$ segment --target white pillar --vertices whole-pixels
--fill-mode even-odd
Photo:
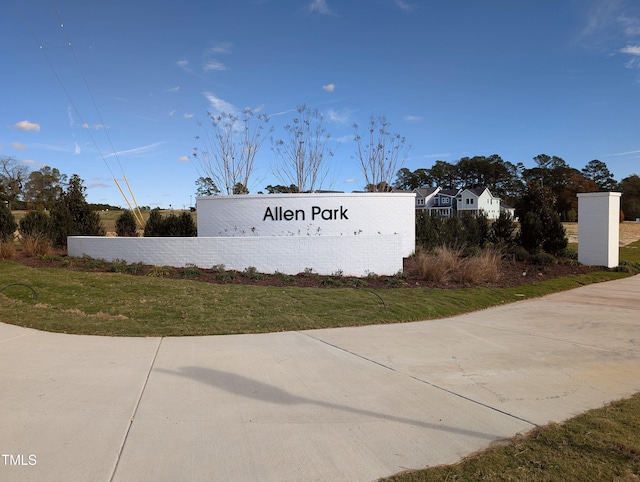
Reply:
[[[578,258],[581,263],[590,265],[605,266],[611,268],[618,266],[619,262],[619,228],[620,202],[621,192],[596,192],[594,193],[578,193]]]

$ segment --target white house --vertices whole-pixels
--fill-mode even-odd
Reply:
[[[412,190],[416,194],[415,209],[428,209],[434,204],[434,200],[437,195],[442,189],[439,187],[430,187],[426,188],[419,188]]]
[[[501,199],[493,196],[488,188],[472,188],[461,190],[456,197],[458,215],[459,213],[468,212],[478,214],[482,213],[486,215],[488,219],[497,219],[500,214]]]

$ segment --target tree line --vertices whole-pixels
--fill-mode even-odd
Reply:
[[[533,158],[536,166],[526,169],[523,163],[514,164],[495,154],[491,156],[464,157],[454,162],[437,160],[431,168],[420,168],[413,171],[406,168],[401,168],[392,187],[397,189],[412,190],[417,188],[436,187],[457,190],[463,188],[487,187],[493,195],[502,198],[507,205],[516,206],[526,193],[527,186],[536,185],[549,189],[556,201],[556,210],[563,221],[577,221],[578,200],[576,194],[580,192],[616,191],[622,192],[621,208],[626,219],[633,220],[640,217],[640,177],[634,174],[617,182],[604,162],[596,159],[588,162],[583,169],[579,170],[570,166],[560,157],[541,154]]]

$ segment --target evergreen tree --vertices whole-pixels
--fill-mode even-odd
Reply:
[[[135,219],[133,213],[129,210],[125,210],[118,218],[116,221],[115,226],[117,236],[122,237],[137,237],[137,227]]]
[[[67,243],[67,236],[85,235],[98,236],[104,236],[106,231],[97,212],[92,210],[85,198],[85,192],[86,188],[83,185],[83,180],[76,174],[71,176],[67,189],[62,194],[51,210],[52,230],[52,240],[56,246],[65,247]]]
[[[8,242],[13,241],[17,225],[11,211],[6,203],[0,200],[0,242]]]
[[[521,226],[519,240],[523,247],[532,253],[542,250],[554,255],[560,253],[568,244],[566,232],[556,211],[556,199],[549,187],[543,187],[535,181],[528,184],[526,192],[516,207],[516,215],[520,220]]]
[[[159,208],[155,208],[150,212],[150,216],[145,225],[144,232],[144,236],[146,237],[161,236],[161,232],[162,218]]]
[[[50,216],[46,213],[42,211],[30,211],[19,221],[19,232],[22,238],[50,238],[51,232],[51,223]]]

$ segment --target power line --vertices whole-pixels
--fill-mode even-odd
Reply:
[[[119,158],[107,129],[101,113],[83,70],[80,64],[70,39],[64,27],[64,24],[56,6],[54,0],[51,0],[51,4],[66,38],[67,45],[66,46],[72,54],[73,58],[95,110],[101,123],[104,127],[104,131],[114,156],[116,159],[121,172],[133,201],[133,206],[123,191],[118,181],[94,137],[87,122],[85,122],[77,106],[50,58],[47,54],[46,50],[38,38],[16,1],[14,0],[14,5],[27,28],[31,34],[51,69],[74,111],[80,120],[83,127],[87,133],[103,162],[107,168],[120,192],[136,219],[140,226],[144,226],[144,220],[136,201]]]

